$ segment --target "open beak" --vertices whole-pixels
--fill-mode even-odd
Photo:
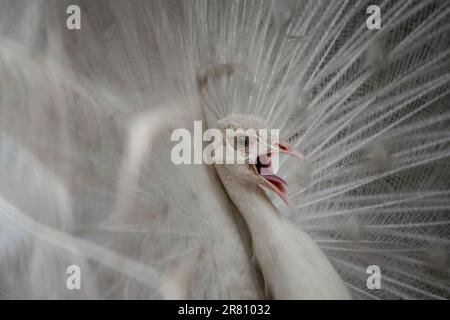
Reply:
[[[289,207],[290,204],[287,193],[287,182],[277,175],[273,174],[271,157],[274,152],[282,153],[294,156],[304,161],[304,156],[285,141],[281,140],[271,146],[271,150],[264,154],[260,154],[257,158],[256,164],[252,164],[252,168],[255,172],[261,179],[261,185],[265,186],[276,193]]]

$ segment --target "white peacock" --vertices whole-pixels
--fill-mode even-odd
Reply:
[[[366,24],[368,1],[184,1],[81,1],[81,31],[64,30],[64,3],[49,1],[26,3],[9,0],[0,2],[0,296],[10,298],[215,298],[422,299],[450,298],[449,270],[450,226],[450,2],[437,0],[415,1],[380,1],[381,30],[369,30]],[[174,165],[170,160],[170,133],[174,128],[187,127],[195,120],[202,120],[210,128],[278,128],[285,142],[272,148],[306,158],[282,157],[278,175],[261,174],[262,165]],[[64,281],[68,265],[80,266],[82,290],[67,290]],[[381,269],[381,288],[367,287],[368,267],[375,265]],[[244,147],[251,141],[244,139],[237,142]]]

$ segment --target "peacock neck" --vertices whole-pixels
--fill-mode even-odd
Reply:
[[[218,168],[218,172],[229,195],[238,208],[245,219],[252,238],[253,252],[260,267],[266,284],[266,288],[275,299],[349,299],[350,295],[342,281],[322,251],[304,231],[283,217],[260,187],[252,183],[238,182],[230,177],[224,170]]]

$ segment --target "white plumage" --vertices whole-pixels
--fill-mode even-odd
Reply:
[[[0,0],[0,298],[211,298],[330,298],[445,299],[450,297],[450,157],[450,3],[446,1],[380,1],[382,29],[370,31],[366,25],[368,1],[78,1],[82,14],[82,30],[66,30],[66,7],[73,2]],[[194,120],[202,120],[212,129],[234,114],[243,125],[262,122],[270,128],[280,128],[280,134],[306,156],[305,162],[283,157],[279,174],[288,181],[291,207],[245,178],[244,167],[172,164],[170,134],[174,128],[192,128]],[[67,266],[76,264],[82,271],[82,290],[66,289]],[[381,289],[370,290],[366,284],[370,264],[381,269]],[[224,65],[231,69],[218,76]]]

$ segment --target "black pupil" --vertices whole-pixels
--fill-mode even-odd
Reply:
[[[247,148],[249,144],[249,140],[248,136],[243,136],[238,138],[238,142],[240,147],[244,147]]]

